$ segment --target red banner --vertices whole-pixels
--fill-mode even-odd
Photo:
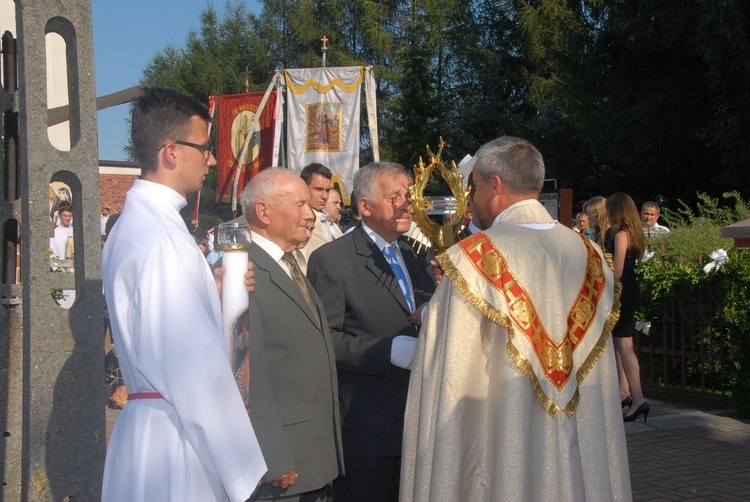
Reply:
[[[263,169],[271,165],[273,152],[277,91],[272,91],[253,131],[250,128],[265,92],[260,92],[216,97],[216,117],[218,183],[216,201],[226,203],[231,202],[233,185],[237,167],[237,159],[241,152],[245,142],[249,141],[241,167],[241,171],[238,187],[238,196],[252,177]]]

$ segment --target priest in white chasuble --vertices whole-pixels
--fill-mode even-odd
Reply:
[[[446,274],[428,305],[412,370],[405,422],[401,491],[401,501],[629,501],[632,496],[614,353],[609,335],[619,313],[614,277],[598,246],[552,219],[537,199],[544,177],[544,162],[538,150],[525,140],[505,136],[481,147],[474,168],[474,220],[484,231],[463,240],[438,258]]]

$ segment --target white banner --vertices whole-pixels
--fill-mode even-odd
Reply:
[[[326,165],[334,173],[334,181],[339,180],[347,197],[351,190],[353,174],[359,168],[361,87],[364,71],[364,67],[340,67],[336,68],[285,69],[287,92],[287,131],[288,167],[298,173],[308,164],[316,162]]]

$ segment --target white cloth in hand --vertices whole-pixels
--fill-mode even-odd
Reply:
[[[414,337],[401,335],[394,338],[392,342],[391,355],[391,363],[396,366],[406,369],[411,369],[414,356],[416,351],[418,339]]]

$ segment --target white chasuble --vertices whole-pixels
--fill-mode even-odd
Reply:
[[[543,207],[536,203],[514,206],[493,228],[465,239],[439,257],[446,274],[430,303],[422,327],[411,378],[405,425],[401,491],[401,501],[629,501],[632,497],[613,346],[609,336],[620,309],[615,303],[614,278],[599,248],[551,219]]]

